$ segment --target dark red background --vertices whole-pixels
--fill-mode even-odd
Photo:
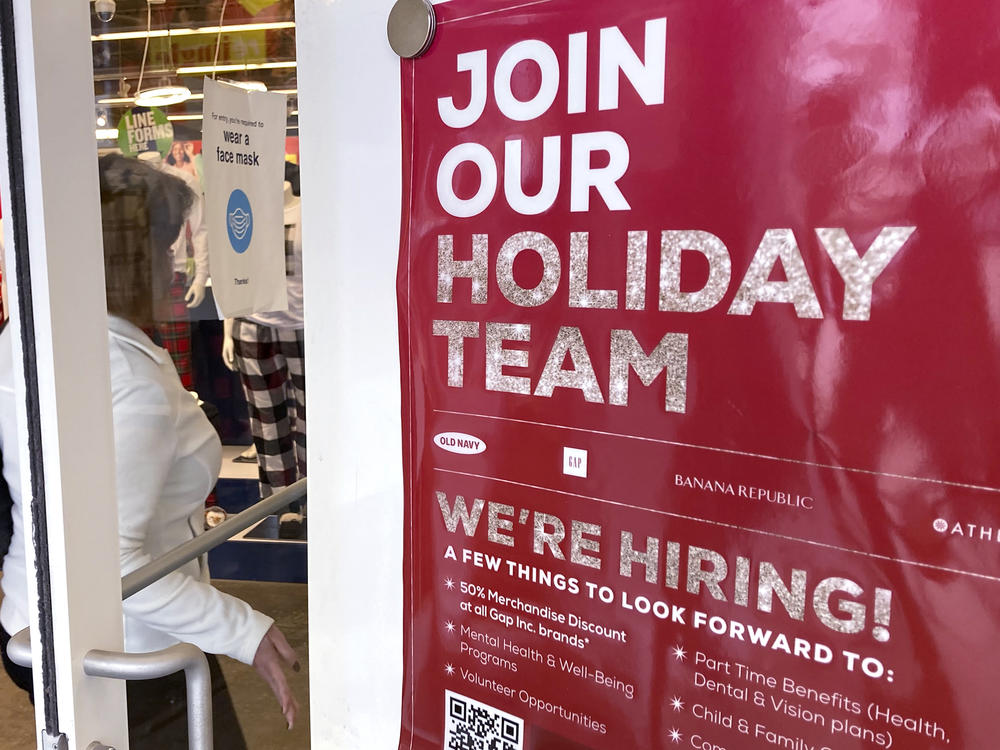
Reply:
[[[444,689],[456,690],[526,719],[526,748],[673,748],[666,731],[698,732],[729,748],[753,747],[752,740],[669,709],[672,695],[753,717],[755,709],[692,688],[690,662],[680,666],[669,654],[675,644],[890,706],[901,715],[930,717],[948,728],[952,748],[992,747],[1000,566],[996,395],[1000,390],[1000,137],[998,6],[990,0],[869,2],[589,2],[558,0],[509,10],[515,3],[458,0],[437,7],[438,35],[426,56],[403,64],[405,196],[399,277],[407,498],[405,683],[401,747],[441,747]],[[513,681],[537,694],[572,701],[609,725],[604,738],[444,675],[443,663],[463,663],[442,621],[460,621],[459,594],[442,589],[443,578],[476,582],[629,630],[631,646],[588,646],[586,662],[637,679],[637,698],[630,702],[540,667],[523,669]],[[878,586],[894,591],[890,643],[880,645],[869,632],[840,636],[807,615],[805,623],[667,589],[617,575],[617,539],[621,529],[689,544],[774,563],[781,570],[806,568],[811,582],[833,575],[856,579],[869,594]],[[551,400],[484,390],[485,321],[532,323],[532,341],[529,368],[505,370],[537,381],[559,326],[580,326],[606,399],[610,329],[628,327],[648,350],[668,331],[689,334],[687,412],[664,413],[662,375],[648,389],[632,374],[628,407],[586,403],[577,390],[557,389]],[[473,548],[622,589],[878,657],[895,671],[892,684],[739,644],[441,559],[448,544]],[[588,112],[566,116],[565,68],[554,107],[534,122],[514,123],[500,114],[490,94],[483,118],[465,130],[447,128],[437,114],[437,98],[453,94],[460,105],[469,75],[454,72],[457,53],[487,48],[490,78],[502,52],[520,39],[543,39],[565,64],[568,33],[590,34]],[[435,192],[437,166],[453,145],[472,140],[488,147],[502,166],[504,140],[520,137],[537,183],[542,136],[563,136],[562,188],[554,209],[537,217],[522,217],[507,207],[501,191],[483,215],[459,220],[444,213]],[[446,532],[433,493],[488,499],[604,526],[602,572],[532,554],[529,527],[518,527],[514,549]],[[733,258],[729,292],[713,310],[695,314],[656,311],[660,231],[697,228],[720,236]],[[623,78],[619,110],[597,112],[597,41],[601,27],[617,25],[640,51],[645,19],[667,16],[666,103],[647,108]],[[749,318],[726,313],[766,228],[792,228],[825,317],[801,321],[790,304],[759,303]],[[870,321],[842,321],[843,282],[814,234],[817,227],[845,227],[861,254],[883,226],[917,226],[915,233],[875,283]],[[569,212],[569,143],[573,132],[618,131],[630,145],[630,168],[619,184],[632,210],[610,213],[593,192],[589,214]],[[531,230],[548,234],[562,254],[562,282],[555,298],[538,308],[520,309],[501,296],[493,271],[499,246],[513,233]],[[436,303],[437,235],[454,234],[456,258],[471,257],[471,234],[490,234],[489,304],[471,305],[468,281],[456,280],[453,304]],[[569,232],[590,231],[590,287],[619,289],[622,310],[580,310],[567,307]],[[796,491],[816,498],[814,511],[794,511],[674,486],[675,473]],[[647,311],[624,311],[625,241],[628,230],[649,231]],[[481,338],[466,342],[465,388],[447,387],[447,339],[430,335],[434,319],[481,321]],[[760,712],[768,726],[836,749],[876,746]],[[486,453],[461,457],[432,446],[434,434],[460,431],[486,440]],[[933,531],[935,518],[994,528],[994,542],[978,542]],[[589,450],[587,479],[561,473],[563,445]],[[708,268],[685,252],[685,288],[698,288]],[[917,750],[940,745],[894,728],[893,746]],[[530,65],[520,66],[523,99],[538,85]],[[514,272],[529,287],[540,270],[520,260]],[[499,627],[469,618],[483,632]]]

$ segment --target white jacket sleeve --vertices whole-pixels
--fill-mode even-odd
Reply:
[[[150,380],[133,378],[113,392],[113,406],[117,488],[119,511],[119,538],[122,574],[126,574],[150,562],[151,557],[146,548],[147,530],[158,509],[162,491],[177,448],[177,437],[173,413],[160,385]],[[250,608],[248,604],[182,572],[174,571],[123,602],[125,615],[177,639],[194,644],[206,652],[227,655],[251,665],[259,643],[274,620]]]

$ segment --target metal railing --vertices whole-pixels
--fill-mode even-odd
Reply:
[[[124,576],[122,580],[122,596],[124,600],[188,562],[210,550],[278,510],[305,497],[307,479],[303,478],[223,522],[218,526],[209,530],[142,567]]]
[[[159,651],[144,653],[121,653],[94,649],[87,652],[83,660],[84,671],[88,676],[130,680],[154,679],[184,670],[187,690],[187,719],[190,750],[213,750],[213,723],[211,705],[211,679],[207,660],[203,652],[191,644],[181,643]],[[122,599],[126,599],[164,576],[226,541],[279,509],[306,496],[305,478],[265,499],[122,578]],[[29,630],[25,628],[11,637],[6,650],[13,663],[28,668],[33,667]],[[106,747],[93,742],[91,747]]]

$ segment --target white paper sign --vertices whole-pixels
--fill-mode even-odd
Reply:
[[[204,85],[203,155],[205,188],[205,220],[208,230],[212,285],[218,308],[225,318],[287,309],[283,220],[283,192],[286,121],[286,98],[284,94],[250,91],[235,86],[206,79]]]

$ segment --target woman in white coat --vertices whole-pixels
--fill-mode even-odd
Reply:
[[[183,389],[168,352],[154,344],[141,328],[152,324],[170,278],[170,249],[193,197],[183,182],[135,160],[113,155],[99,160],[107,290],[110,363],[122,575],[127,574],[193,537],[203,529],[204,500],[217,479],[221,461],[220,439],[190,394]],[[271,619],[240,600],[211,587],[205,560],[194,560],[123,602],[126,649],[135,653],[156,650],[184,640],[211,654],[224,654],[255,667],[274,692],[290,727],[299,708],[290,690],[281,663],[297,669],[296,655]],[[0,612],[4,640],[28,625],[25,537],[21,524],[17,439],[13,403],[10,331],[0,334],[0,449],[4,458],[3,472],[14,500],[12,542],[3,564],[3,600]],[[168,746],[163,737],[142,737],[157,720],[149,717],[162,709],[171,685],[129,684],[130,734],[140,748],[145,738],[159,748]],[[238,726],[226,726],[227,716],[216,716],[216,747],[245,747]],[[26,678],[4,661],[16,683]],[[213,683],[222,679],[213,658]],[[222,706],[221,713],[231,713],[231,702]]]

